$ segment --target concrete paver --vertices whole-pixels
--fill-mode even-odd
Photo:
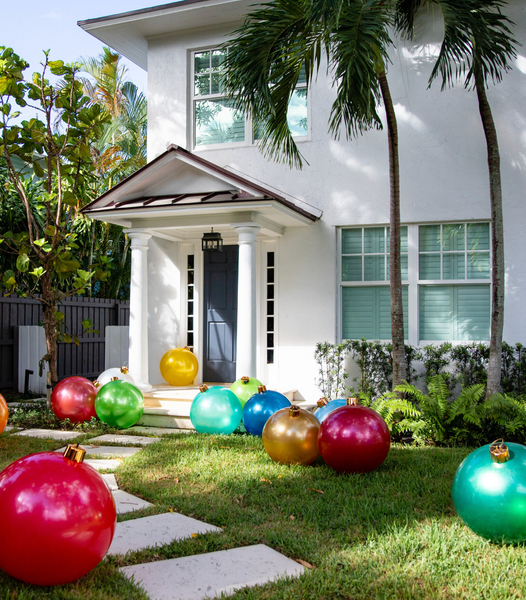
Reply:
[[[107,474],[101,474],[101,476],[104,480],[108,486],[111,491],[119,490],[117,482],[115,478],[115,475],[111,473]]]
[[[194,534],[199,534],[211,532],[222,532],[221,528],[197,520],[178,513],[166,513],[124,522],[117,524],[115,534],[111,545],[108,554],[125,554],[130,551],[134,551],[150,547],[160,546],[178,540],[190,537]]]
[[[133,455],[141,450],[142,448],[109,446],[100,446],[88,444],[81,444],[81,447],[86,450],[86,456],[93,457],[97,456],[104,459],[119,458],[125,458]],[[55,450],[58,452],[63,452],[66,447]]]
[[[84,435],[82,432],[68,431],[55,430],[37,429],[28,429],[13,434],[13,435],[40,438],[48,438],[58,440],[63,440],[72,439]]]
[[[89,459],[84,459],[84,463],[89,465],[98,471],[114,471],[121,463],[123,459],[93,459],[87,458]]]
[[[191,429],[182,429],[163,427],[134,426],[127,429],[126,430],[127,433],[141,433],[154,435],[159,436],[182,433],[196,433],[196,431]]]
[[[21,429],[14,426],[6,425],[3,431],[8,432],[15,431],[19,429]]]
[[[157,437],[135,436],[116,434],[106,434],[90,439],[90,443],[117,443],[125,445],[136,445],[145,446],[160,441],[161,438]]]
[[[117,514],[123,514],[144,508],[153,506],[154,505],[140,498],[119,489],[111,491],[115,501]]]
[[[130,566],[121,568],[121,572],[127,577],[131,577],[144,588],[151,600],[198,600],[220,596],[223,593],[229,594],[239,588],[261,584],[281,578],[301,575],[304,569],[301,565],[264,545],[257,545],[187,557]]]

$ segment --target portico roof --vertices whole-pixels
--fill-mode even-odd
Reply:
[[[265,235],[278,236],[283,234],[285,227],[310,225],[321,217],[322,211],[298,199],[260,183],[228,167],[221,167],[176,145],[171,145],[164,153],[82,209],[83,213],[93,218],[133,229],[146,229],[153,235],[176,241],[194,238],[209,227],[232,229],[241,224],[251,223],[259,225]]]

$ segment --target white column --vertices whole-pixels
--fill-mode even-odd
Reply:
[[[144,230],[124,230],[131,240],[131,270],[130,303],[129,344],[129,370],[134,379],[136,385],[142,390],[150,389],[148,370],[148,289],[147,258],[148,241],[152,235]]]
[[[236,368],[236,380],[243,376],[257,377],[257,325],[256,302],[256,236],[261,227],[254,224],[232,225],[238,234],[239,254],[238,279],[237,339]]]

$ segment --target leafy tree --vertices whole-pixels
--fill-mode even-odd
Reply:
[[[287,122],[287,109],[303,67],[310,86],[325,57],[337,92],[331,111],[329,130],[337,139],[342,132],[348,137],[355,137],[370,129],[382,129],[382,123],[376,107],[383,101],[388,133],[390,189],[390,260],[391,326],[393,350],[393,387],[406,378],[401,275],[399,167],[397,123],[386,74],[389,61],[388,49],[392,44],[389,32],[393,19],[391,3],[380,0],[274,0],[252,11],[227,45],[227,52],[225,85],[237,108],[247,111],[252,115],[255,129],[260,132],[260,147],[265,155],[301,168],[303,161]]]
[[[78,77],[79,65],[67,65],[60,61],[50,61],[46,51],[41,73],[34,73],[31,80],[24,79],[23,72],[29,65],[9,48],[0,46],[0,154],[3,158],[8,180],[9,201],[23,206],[25,226],[13,231],[3,231],[0,236],[1,250],[16,255],[15,267],[2,272],[1,286],[8,291],[37,298],[42,303],[47,354],[44,358],[49,364],[52,382],[57,382],[56,358],[57,354],[56,342],[59,336],[69,342],[70,336],[61,330],[64,315],[59,310],[60,302],[68,296],[85,293],[94,279],[106,277],[103,268],[96,272],[82,269],[77,256],[79,248],[72,225],[78,210],[88,199],[92,186],[94,168],[89,145],[99,137],[110,117],[99,104],[90,104],[88,97],[83,94],[82,83]],[[28,106],[31,101],[42,117],[19,121],[20,113],[13,110],[13,103],[21,107]],[[47,75],[63,78],[53,85]],[[86,320],[83,325],[88,328],[92,325]]]
[[[512,36],[511,27],[514,23],[500,11],[508,3],[504,0],[397,0],[398,22],[401,29],[411,36],[417,11],[422,5],[434,3],[441,7],[445,24],[445,33],[440,53],[430,77],[429,84],[440,74],[442,78],[442,89],[453,85],[462,75],[465,88],[476,90],[481,120],[486,140],[492,227],[492,303],[490,352],[486,393],[487,400],[499,391],[501,374],[505,279],[503,214],[501,176],[499,147],[496,128],[486,91],[489,84],[500,82],[505,72],[511,69],[510,61],[517,56],[515,48],[518,43]]]

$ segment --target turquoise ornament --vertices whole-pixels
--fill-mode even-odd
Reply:
[[[478,535],[489,540],[506,543],[526,541],[526,446],[514,443],[486,445],[469,454],[457,470],[453,483],[453,501],[458,514],[467,526]]]
[[[230,434],[234,432],[241,422],[242,414],[242,409],[240,401],[235,394],[228,389],[215,387],[209,389],[207,385],[200,386],[200,393],[193,399],[190,411],[190,419],[194,428],[200,433],[217,434]]]
[[[317,401],[319,408],[314,412],[314,416],[322,423],[329,414],[334,410],[347,404],[347,399],[337,399],[329,401],[324,397]]]
[[[244,376],[237,380],[231,385],[230,389],[238,398],[240,402],[242,407],[244,407],[245,403],[255,394],[258,392],[258,387],[263,385],[258,379],[246,376]]]
[[[129,428],[137,423],[143,414],[144,406],[144,399],[140,390],[134,385],[126,381],[113,379],[100,388],[95,399],[95,411],[100,420],[112,426],[123,429]]]

